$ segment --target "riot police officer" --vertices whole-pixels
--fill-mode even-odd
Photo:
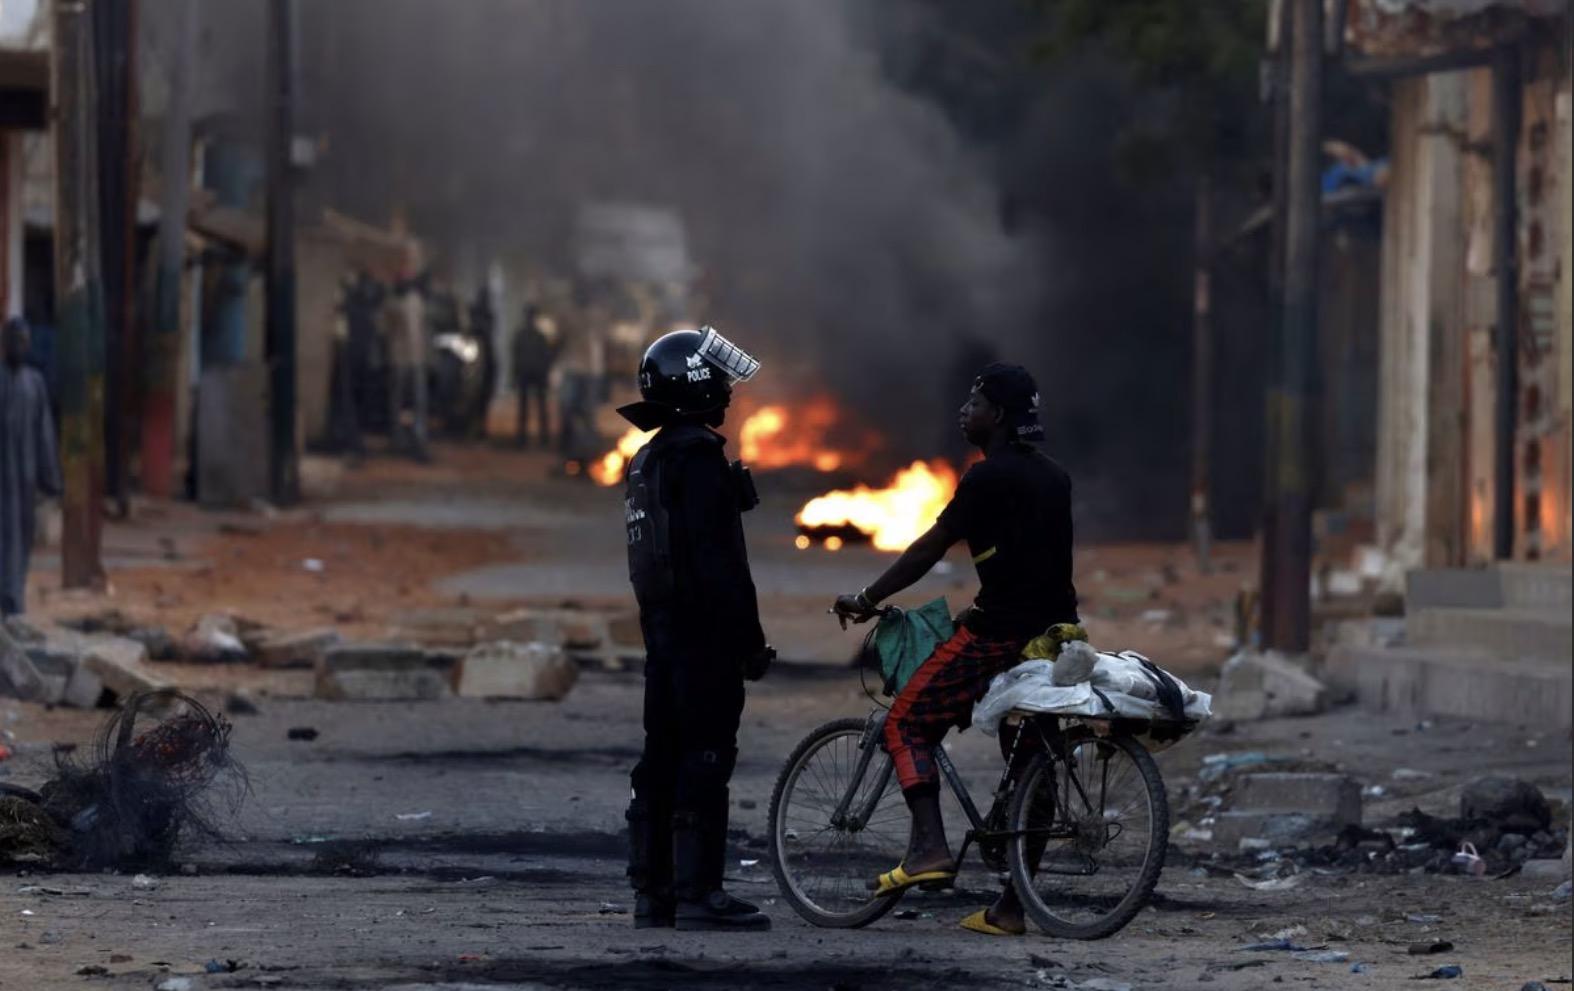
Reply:
[[[713,430],[722,424],[734,383],[752,378],[760,364],[711,328],[670,332],[649,347],[638,369],[642,400],[618,411],[637,428],[659,430],[628,467],[625,509],[630,575],[639,606],[646,653],[643,756],[631,774],[629,875],[636,894],[635,925],[697,930],[768,929],[767,915],[722,890],[731,776],[737,756],[736,737],[744,701],[744,680],[761,678],[774,655],[762,632],[740,516],[758,502],[747,469],[723,456],[724,439]]]

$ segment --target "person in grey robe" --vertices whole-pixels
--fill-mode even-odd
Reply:
[[[25,362],[30,348],[30,327],[20,316],[6,320],[0,338],[3,348],[3,365],[0,369],[0,615],[9,616],[24,612],[26,577],[35,534],[36,500],[40,493],[53,497],[61,493],[61,475],[47,388],[40,371]]]

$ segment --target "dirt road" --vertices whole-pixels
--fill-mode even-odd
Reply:
[[[779,899],[765,860],[765,807],[783,756],[815,724],[869,710],[855,675],[822,662],[848,657],[857,639],[826,624],[824,590],[850,586],[885,559],[868,552],[800,554],[782,517],[794,494],[775,492],[750,531],[769,628],[792,659],[749,695],[736,780],[729,884],[772,914],[773,932],[736,936],[632,930],[622,860],[627,774],[639,747],[639,675],[590,671],[562,704],[461,701],[342,705],[311,700],[300,672],[260,675],[246,668],[168,669],[190,684],[259,689],[260,715],[236,716],[235,750],[250,772],[251,794],[226,826],[227,842],[200,842],[183,853],[184,869],[139,886],[129,875],[10,871],[0,877],[0,989],[107,988],[667,988],[1208,988],[1413,988],[1412,978],[1451,963],[1464,969],[1447,987],[1512,989],[1570,978],[1571,904],[1550,898],[1556,880],[1310,872],[1294,891],[1253,891],[1182,843],[1174,848],[1152,905],[1117,937],[1097,943],[979,937],[957,929],[957,920],[998,892],[998,880],[972,859],[953,893],[910,896],[900,911],[861,932],[812,929]],[[432,476],[443,467],[347,484],[339,499],[263,527],[323,528],[345,542],[348,578],[297,586],[305,544],[196,525],[175,544],[182,567],[154,564],[120,571],[116,603],[150,609],[179,582],[181,600],[166,613],[220,605],[305,614],[300,626],[317,625],[346,598],[363,603],[352,628],[373,630],[413,602],[494,602],[622,596],[616,529],[607,537],[600,491],[521,479],[501,468],[463,490]],[[1521,727],[1426,726],[1344,710],[1314,718],[1242,726],[1225,735],[1201,734],[1160,757],[1176,802],[1208,753],[1247,750],[1327,760],[1388,792],[1367,806],[1369,823],[1415,807],[1452,814],[1463,780],[1493,770],[1528,778],[1565,803],[1570,799],[1568,742]],[[1142,648],[1201,679],[1224,654],[1216,643],[1237,577],[1188,575],[1182,549],[1095,548],[1078,563],[1095,636]],[[86,741],[102,715],[0,702],[0,721],[21,753],[0,767],[6,780],[37,783],[52,743]],[[235,602],[213,602],[186,571],[222,559],[237,541],[250,548],[250,579],[222,586]],[[971,731],[954,738],[953,754],[978,792],[994,782],[995,742]],[[1299,925],[1301,942],[1349,954],[1343,963],[1314,963],[1240,947]],[[966,594],[967,574],[937,576],[919,593]],[[1455,949],[1439,956],[1409,956],[1416,940],[1448,940]],[[362,553],[405,562],[399,574],[381,577]],[[487,535],[470,543],[430,539],[443,531]],[[318,729],[312,742],[287,740],[292,726]],[[962,818],[950,809],[954,844]]]

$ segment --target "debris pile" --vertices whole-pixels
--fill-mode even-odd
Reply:
[[[217,836],[213,813],[222,800],[232,812],[247,791],[245,773],[229,752],[230,724],[187,695],[167,690],[133,695],[106,720],[93,746],[81,757],[63,753],[56,756],[55,774],[35,793],[12,787],[0,800],[0,861],[41,862],[68,869],[167,867],[178,839],[193,832]]]
[[[1538,788],[1529,782],[1499,777],[1480,778],[1463,789],[1458,817],[1441,817],[1413,808],[1382,824],[1363,823],[1360,785],[1327,764],[1247,753],[1206,757],[1199,779],[1178,789],[1178,815],[1171,838],[1183,846],[1203,846],[1210,851],[1197,858],[1198,867],[1237,874],[1248,887],[1282,883],[1305,871],[1389,874],[1423,872],[1497,877],[1513,872],[1530,860],[1557,861],[1569,846],[1569,833]]]

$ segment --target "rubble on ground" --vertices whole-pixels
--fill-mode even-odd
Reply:
[[[225,613],[210,613],[202,616],[181,638],[179,654],[183,660],[198,663],[232,663],[246,661],[251,656],[240,636],[240,627],[235,617]]]
[[[1246,882],[1282,879],[1306,870],[1391,874],[1411,872],[1462,873],[1493,877],[1543,864],[1557,868],[1570,843],[1570,830],[1554,823],[1550,804],[1532,783],[1506,778],[1482,778],[1463,789],[1460,817],[1446,819],[1414,808],[1380,824],[1362,821],[1361,782],[1326,763],[1251,753],[1206,757],[1197,782],[1177,783],[1172,840],[1186,849],[1205,851],[1194,858],[1203,869],[1240,873]],[[1460,851],[1476,850],[1478,866]]]
[[[1216,719],[1235,721],[1249,721],[1286,716],[1311,715],[1323,711],[1330,702],[1329,688],[1293,660],[1276,652],[1247,651],[1239,652],[1230,658],[1221,669],[1219,684],[1213,698],[1213,714]]]
[[[578,680],[579,667],[558,645],[538,642],[521,644],[509,640],[477,645],[458,660],[453,679],[455,695],[472,698],[507,698],[556,701],[566,696]]]
[[[427,652],[414,643],[349,643],[337,645],[325,651],[316,669],[315,696],[321,699],[340,701],[421,701],[442,698],[451,694],[449,665],[429,661]]]

